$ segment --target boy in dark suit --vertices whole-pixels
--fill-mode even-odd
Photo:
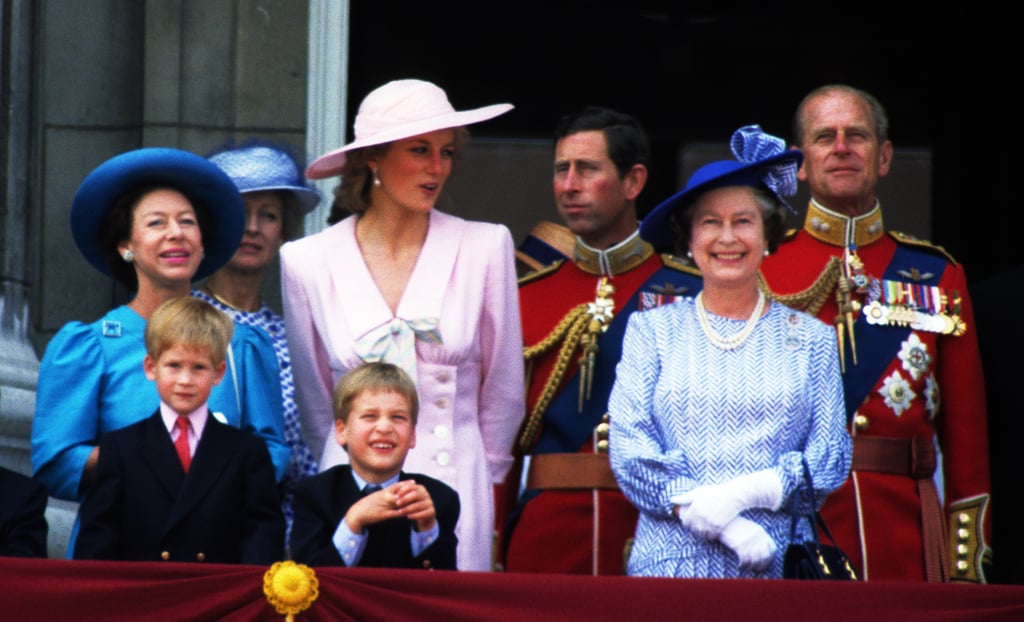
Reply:
[[[295,562],[316,565],[443,569],[455,570],[457,540],[454,529],[461,509],[458,495],[451,487],[434,478],[401,470],[408,452],[415,444],[415,429],[419,404],[415,384],[401,368],[387,363],[367,363],[343,375],[333,393],[336,439],[348,454],[350,464],[339,465],[297,483],[293,504],[294,518],[290,549]]]
[[[201,299],[185,296],[165,302],[151,316],[145,330],[146,355],[143,364],[147,378],[155,381],[161,404],[152,417],[101,436],[96,480],[80,508],[81,525],[74,552],[75,559],[200,561],[268,565],[283,558],[285,525],[277,490],[274,469],[264,440],[220,421],[206,408],[210,392],[225,375],[227,349],[234,326],[228,317]]]

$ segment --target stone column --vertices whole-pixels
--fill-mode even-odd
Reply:
[[[343,145],[346,141],[346,133],[348,76],[349,0],[310,0],[309,10],[308,65],[306,128],[306,149],[312,158]],[[337,178],[314,181],[324,198],[318,207],[308,214],[305,221],[305,234],[315,233],[325,228],[333,197],[333,190],[338,182]]]
[[[0,119],[0,134],[4,137],[0,159],[3,171],[0,182],[3,203],[0,215],[0,312],[0,464],[27,474],[31,473],[29,441],[39,362],[28,336],[29,316],[28,295],[34,275],[29,274],[29,258],[33,256],[29,216],[29,175],[30,159],[29,122],[32,7],[30,1],[4,0],[0,4],[0,71],[5,75],[0,96],[4,111]]]

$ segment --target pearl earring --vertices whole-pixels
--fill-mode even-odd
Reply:
[[[693,254],[692,250],[687,250],[686,255],[687,257],[691,259],[693,258]]]
[[[764,257],[768,257],[770,255],[770,251],[766,248],[763,252]]]
[[[373,177],[373,184],[374,186],[379,187],[381,184],[378,174],[377,170],[375,169],[371,169]]]
[[[134,260],[134,253],[130,249],[126,249],[122,254],[122,257],[125,262],[130,263]]]

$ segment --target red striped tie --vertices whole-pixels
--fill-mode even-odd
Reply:
[[[181,416],[177,416],[176,426],[179,430],[179,434],[175,442],[175,448],[182,464],[183,470],[187,473],[190,466],[191,458],[188,440],[188,433],[190,421],[187,417]]]

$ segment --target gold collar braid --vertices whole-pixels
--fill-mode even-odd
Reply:
[[[583,271],[589,274],[614,276],[636,268],[654,254],[654,248],[640,237],[638,229],[625,240],[606,250],[599,250],[589,246],[577,237],[573,251],[573,262]]]
[[[884,235],[884,229],[880,205],[877,201],[874,208],[867,213],[860,216],[852,217],[834,212],[813,200],[809,204],[803,229],[813,238],[830,245],[844,248],[852,244],[861,247],[876,241]]]

